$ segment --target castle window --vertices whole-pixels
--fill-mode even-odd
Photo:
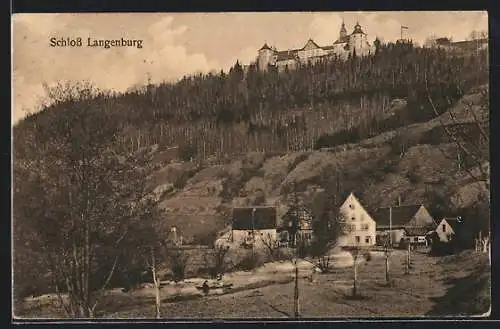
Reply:
[[[351,216],[351,220],[354,221],[355,219],[354,215],[352,218]]]

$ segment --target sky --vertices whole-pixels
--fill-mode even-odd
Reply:
[[[322,46],[331,44],[337,39],[341,23],[345,21],[348,32],[352,32],[355,23],[359,22],[371,42],[377,37],[384,41],[392,41],[400,37],[401,25],[407,26],[404,36],[420,44],[431,35],[451,37],[456,41],[466,39],[473,30],[488,31],[487,12],[474,11],[464,12],[361,12],[207,13],[127,13],[29,14],[14,14],[12,22],[12,37],[13,96],[12,119],[14,124],[28,113],[38,111],[45,97],[43,83],[50,85],[58,82],[87,80],[101,88],[122,91],[143,84],[150,78],[152,82],[173,81],[187,74],[203,72],[226,70],[238,60],[246,64],[255,59],[258,49],[266,42],[280,50],[302,47],[310,37]],[[93,39],[143,39],[143,48],[119,47],[107,49],[96,47],[50,47],[50,40],[52,38],[72,38],[81,37],[85,46],[89,37]]]

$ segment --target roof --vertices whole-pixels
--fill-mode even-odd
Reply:
[[[357,22],[354,28],[354,32],[353,30],[352,34],[365,34],[362,29],[360,24],[358,23]]]
[[[446,217],[442,219],[445,220],[446,220],[447,223],[452,227],[453,231],[457,232],[464,221],[463,220],[461,217]]]
[[[486,44],[488,43],[488,39],[480,39],[476,40],[460,41],[451,43],[452,46],[458,48],[466,49],[470,49],[475,50],[479,44],[480,45]]]
[[[310,39],[309,39],[304,46],[305,47],[303,47],[299,50],[304,50],[307,45],[311,43],[317,48],[321,48],[314,40]]]
[[[268,206],[255,206],[253,207],[239,207],[233,209],[232,224],[232,229],[237,230],[268,229],[272,229],[276,228],[277,224],[276,217],[276,208]],[[255,208],[255,210],[252,217],[252,213]]]
[[[270,48],[267,44],[266,42],[259,50],[259,51],[264,50],[269,50],[273,51],[274,50]]]
[[[427,234],[430,230],[428,228],[424,227],[417,227],[411,226],[413,227],[406,227],[404,230],[408,236],[423,236]]]
[[[325,46],[323,47],[322,48],[322,49],[327,50],[333,49],[335,47],[333,46]]]
[[[276,61],[295,60],[297,55],[295,51],[285,50],[287,51],[278,51],[277,53],[277,57]]]
[[[449,38],[443,37],[442,38],[438,38],[435,40],[436,44],[444,45],[447,44],[447,45],[451,44],[451,40]]]
[[[406,226],[416,213],[422,205],[405,205],[401,206],[392,207],[392,226]],[[390,208],[380,208],[373,213],[373,217],[377,224],[377,226],[390,226]]]
[[[336,40],[334,43],[335,44],[343,43],[347,43],[349,40],[349,36],[347,36],[349,35],[345,36]]]

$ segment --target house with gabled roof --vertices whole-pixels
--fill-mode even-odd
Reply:
[[[312,225],[313,217],[312,212],[304,206],[300,206],[296,207],[293,207],[288,210],[282,218],[278,233],[280,242],[290,246],[295,246],[297,242],[302,241],[307,244],[311,243],[313,236],[313,229]]]
[[[390,207],[380,208],[372,213],[377,224],[377,233],[380,237],[386,236],[389,234],[393,244],[398,244],[404,236],[411,237],[425,237],[427,233],[431,232],[435,229],[436,225],[435,221],[427,209],[423,204],[415,204],[411,205],[401,205]],[[378,240],[383,240],[382,237]]]
[[[230,236],[230,242],[237,245],[248,248],[255,247],[262,247],[264,242],[268,240],[276,241],[277,237],[277,216],[276,207],[272,206],[248,206],[246,207],[237,207],[233,208],[231,229]]]
[[[461,233],[461,230],[464,226],[464,220],[460,217],[444,217],[439,223],[436,228],[435,231],[441,242],[449,242],[456,236]]]
[[[363,247],[375,245],[376,239],[376,222],[361,203],[352,191],[341,205],[339,210],[342,215],[345,224],[349,227],[348,231],[339,238],[338,245],[341,247],[348,247],[359,246]]]
[[[425,228],[431,230],[435,228],[436,224],[433,218],[427,209],[423,204],[416,204],[412,205],[402,205],[390,207],[379,208],[372,214],[377,223],[377,230],[381,231],[391,229],[402,229]]]

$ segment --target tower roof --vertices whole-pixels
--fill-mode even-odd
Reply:
[[[341,30],[339,31],[343,32],[347,32],[344,21],[342,21],[341,28]]]
[[[259,51],[264,50],[269,50],[273,51],[273,49],[271,49],[270,45],[269,47],[267,43],[265,43],[259,50]]]
[[[358,21],[354,27],[354,30],[352,34],[365,34],[362,29],[360,24],[359,23]]]

